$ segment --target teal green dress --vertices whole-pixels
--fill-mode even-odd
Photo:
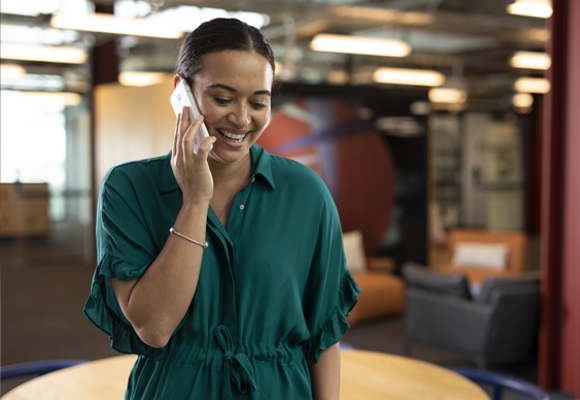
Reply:
[[[121,311],[109,281],[110,276],[125,281],[139,278],[161,251],[182,204],[182,195],[170,165],[171,155],[123,164],[110,170],[101,183],[97,214],[97,240],[98,264],[84,312],[93,323],[111,337],[111,347],[122,353],[131,353],[140,355],[129,378],[126,399],[153,400],[272,399],[303,400],[312,398],[309,366],[316,363],[322,350],[340,341],[348,327],[345,318],[355,304],[359,289],[346,267],[340,222],[334,202],[324,183],[313,171],[299,163],[269,154],[255,143],[251,148],[252,176],[250,183],[234,198],[226,229],[211,208],[208,212],[206,236],[209,246],[204,252],[197,290],[188,311],[165,347],[155,348],[143,343]]]

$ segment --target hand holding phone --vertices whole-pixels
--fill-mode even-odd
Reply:
[[[190,123],[194,121],[200,114],[192,93],[190,88],[185,79],[181,79],[171,96],[170,100],[176,116],[182,112],[183,106],[187,106],[190,112]],[[194,138],[194,145],[193,150],[194,154],[197,154],[200,146],[204,139],[210,136],[209,135],[205,123],[202,123]],[[213,148],[213,144],[210,150]]]

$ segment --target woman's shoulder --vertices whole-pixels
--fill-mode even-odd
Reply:
[[[320,176],[309,167],[297,161],[279,156],[275,155],[270,155],[272,162],[272,169],[276,181],[284,182],[286,184],[296,185],[302,187],[307,187],[310,189],[320,189],[327,190],[326,185]]]
[[[270,154],[273,172],[278,179],[289,179],[292,181],[298,181],[299,183],[324,184],[320,176],[309,167],[297,161],[292,159]]]
[[[167,156],[156,157],[126,162],[112,167],[103,178],[101,183],[101,187],[136,188],[149,188],[158,185],[161,179]]]

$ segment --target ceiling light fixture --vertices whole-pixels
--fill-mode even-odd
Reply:
[[[85,51],[81,49],[73,47],[57,46],[29,45],[25,44],[2,43],[0,54],[0,58],[5,59],[60,63],[83,64],[87,59],[87,55]]]
[[[543,78],[530,78],[524,77],[518,79],[514,84],[514,88],[517,92],[522,93],[537,93],[544,94],[550,92],[550,83],[547,79]]]
[[[451,88],[434,88],[429,90],[428,96],[430,101],[434,103],[464,103],[467,99],[467,93],[462,90]]]
[[[11,78],[18,77],[23,75],[27,72],[25,68],[19,65],[15,64],[1,64],[0,67],[0,74],[2,78]]]
[[[140,87],[149,86],[161,83],[167,78],[170,74],[159,72],[132,71],[131,71],[125,71],[120,74],[118,78],[121,85],[126,86],[133,86]]]
[[[342,17],[361,19],[366,19],[384,22],[397,21],[397,23],[407,25],[426,25],[432,23],[434,19],[432,15],[428,13],[418,12],[403,12],[393,9],[379,7],[353,6],[343,5],[345,6],[337,6],[330,9],[331,12]]]
[[[507,12],[511,14],[525,16],[548,19],[552,15],[552,11],[551,2],[548,0],[515,0],[517,1],[507,6]]]
[[[527,108],[532,106],[534,101],[533,96],[527,93],[521,93],[513,95],[512,99],[512,103],[515,107],[522,108]]]
[[[95,13],[82,16],[74,15],[56,15],[51,18],[51,26],[63,29],[69,29],[83,31],[98,32],[125,35],[143,36],[173,39],[179,38],[183,35],[183,31],[170,25],[150,21],[142,18],[128,19],[117,18],[112,15]]]
[[[521,51],[517,51],[514,55],[510,60],[510,65],[515,68],[522,68],[537,69],[546,70],[550,68],[551,64],[551,59],[549,55],[545,53],[533,52]]]
[[[403,69],[395,68],[388,68],[379,68],[374,72],[373,77],[376,82],[383,83],[424,86],[431,86],[433,87],[442,85],[445,81],[445,76],[441,73],[436,71],[428,70]]]
[[[411,46],[407,43],[403,41],[392,39],[387,39],[367,37],[360,37],[343,35],[325,34],[318,34],[313,39],[310,45],[311,49],[315,51],[367,55],[395,57],[405,57],[411,53]]]

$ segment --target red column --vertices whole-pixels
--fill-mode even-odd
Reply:
[[[543,144],[541,228],[542,248],[542,289],[543,301],[540,343],[539,382],[543,388],[557,388],[580,397],[580,162],[580,43],[580,2],[575,0],[553,0],[553,14],[547,24],[551,34],[548,50],[552,59],[552,66],[547,75],[551,82],[551,91],[545,96]]]
[[[562,306],[561,319],[562,325],[560,354],[561,354],[560,368],[561,372],[560,386],[563,391],[573,393],[575,397],[580,398],[580,0],[568,0],[567,46],[566,57],[566,90],[565,105],[566,113],[565,118],[564,156],[563,247],[562,270]]]

